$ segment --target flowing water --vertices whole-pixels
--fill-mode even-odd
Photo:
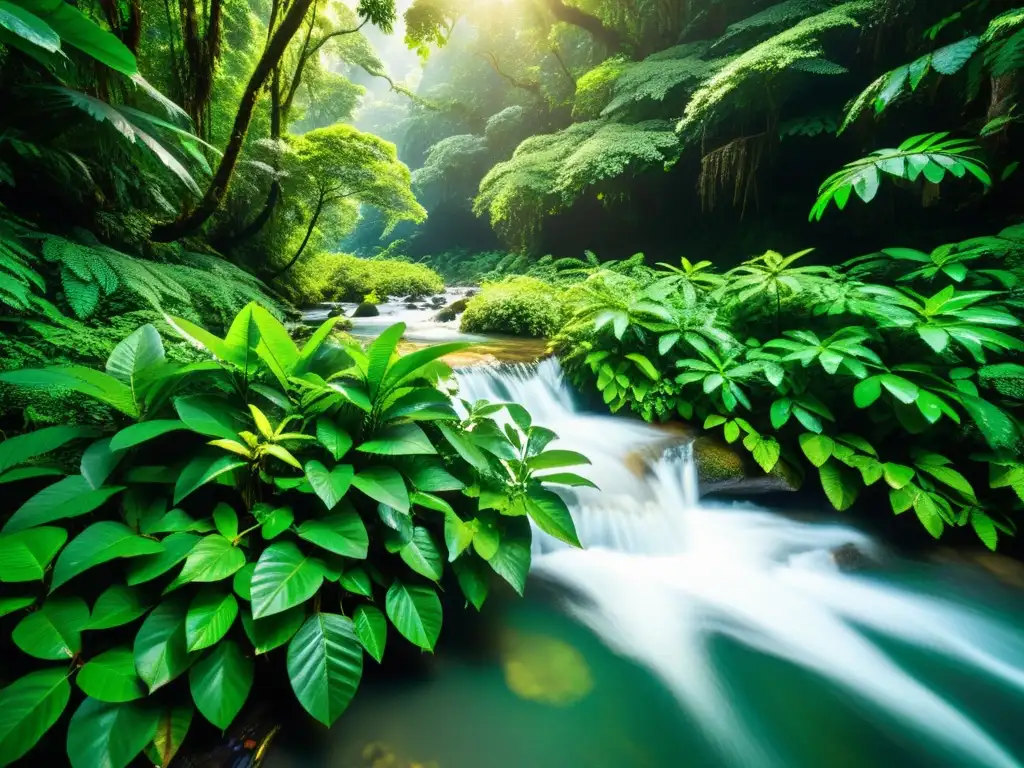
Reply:
[[[751,505],[699,502],[696,473],[685,444],[649,461],[643,477],[628,469],[627,454],[665,441],[665,433],[634,421],[578,411],[553,359],[534,367],[477,368],[459,374],[462,397],[518,401],[562,437],[556,445],[583,451],[594,461],[586,473],[602,487],[568,496],[585,550],[571,549],[537,532],[527,599],[486,605],[487,632],[471,634],[449,608],[442,646],[425,676],[367,686],[329,734],[283,742],[271,756],[269,766],[493,768],[610,768],[698,766],[702,768],[828,768],[837,767],[1022,768],[1024,761],[1024,610],[1023,596],[969,570],[900,561],[865,534],[822,515],[815,523]],[[867,565],[852,572],[839,568],[837,549],[856,550]]]

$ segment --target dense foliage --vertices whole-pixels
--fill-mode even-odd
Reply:
[[[580,454],[546,447],[557,435],[536,425],[517,404],[459,402],[458,412],[450,400],[450,371],[439,358],[466,345],[449,343],[396,357],[402,324],[389,329],[367,348],[329,341],[335,320],[327,321],[299,348],[268,310],[250,303],[231,323],[223,339],[182,318],[168,318],[173,329],[209,355],[189,365],[170,362],[156,328],[144,324],[116,346],[102,371],[83,366],[56,366],[2,373],[3,381],[22,387],[76,390],[113,408],[120,416],[109,429],[69,424],[31,432],[0,442],[0,482],[11,505],[0,534],[3,631],[23,655],[14,665],[21,675],[0,691],[0,765],[29,753],[75,698],[66,737],[71,765],[125,767],[142,751],[157,765],[167,765],[186,739],[195,710],[218,729],[227,729],[249,697],[263,653],[285,668],[296,698],[312,717],[329,726],[345,711],[359,684],[366,655],[380,663],[392,629],[416,647],[433,651],[443,623],[439,587],[449,570],[467,602],[479,609],[487,596],[492,570],[521,594],[530,562],[531,524],[568,543],[579,546],[566,505],[548,486],[590,484],[563,468],[588,462]]]

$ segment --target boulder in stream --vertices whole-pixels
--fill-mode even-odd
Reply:
[[[455,320],[459,314],[465,311],[467,304],[467,299],[463,298],[455,301],[448,305],[435,315],[435,319],[439,322],[449,322]]]
[[[378,307],[374,304],[367,302],[363,302],[356,307],[351,316],[356,318],[365,317],[374,317],[379,316],[380,313]]]

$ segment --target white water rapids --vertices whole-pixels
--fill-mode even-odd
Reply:
[[[524,404],[536,422],[560,434],[557,446],[583,451],[594,463],[582,472],[601,487],[600,491],[585,489],[569,498],[584,550],[572,549],[536,532],[533,572],[566,588],[566,609],[618,653],[649,669],[673,694],[721,755],[723,764],[743,768],[784,768],[785,764],[731,702],[729,688],[716,669],[708,648],[710,638],[722,636],[810,671],[888,716],[898,727],[942,746],[954,765],[1021,768],[1024,763],[957,704],[916,679],[876,639],[881,638],[937,655],[1024,696],[1024,630],[967,603],[887,582],[870,574],[841,572],[831,552],[849,543],[868,556],[881,550],[868,536],[844,525],[803,523],[752,505],[705,504],[698,500],[696,470],[684,445],[648,463],[649,475],[641,479],[627,468],[626,454],[665,439],[664,432],[629,419],[588,414],[576,409],[556,362],[549,360],[534,368],[470,369],[459,374],[461,397]]]

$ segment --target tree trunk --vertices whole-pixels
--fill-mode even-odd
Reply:
[[[325,200],[325,194],[322,190],[319,196],[317,205],[311,218],[304,239],[295,253],[287,264],[271,276],[271,281],[280,277],[292,267],[299,259],[307,245],[323,208]]]
[[[625,45],[625,41],[618,31],[605,25],[599,18],[577,8],[573,6],[566,5],[562,0],[542,0],[546,8],[560,21],[582,29],[589,33],[594,39],[604,44],[609,54],[619,53]]]
[[[249,80],[240,102],[229,141],[213,178],[203,198],[195,209],[173,222],[157,226],[151,236],[154,241],[165,242],[176,240],[197,230],[214,214],[227,191],[241,152],[260,92],[273,70],[279,63],[289,42],[297,31],[303,20],[312,0],[295,0],[272,37]]]

